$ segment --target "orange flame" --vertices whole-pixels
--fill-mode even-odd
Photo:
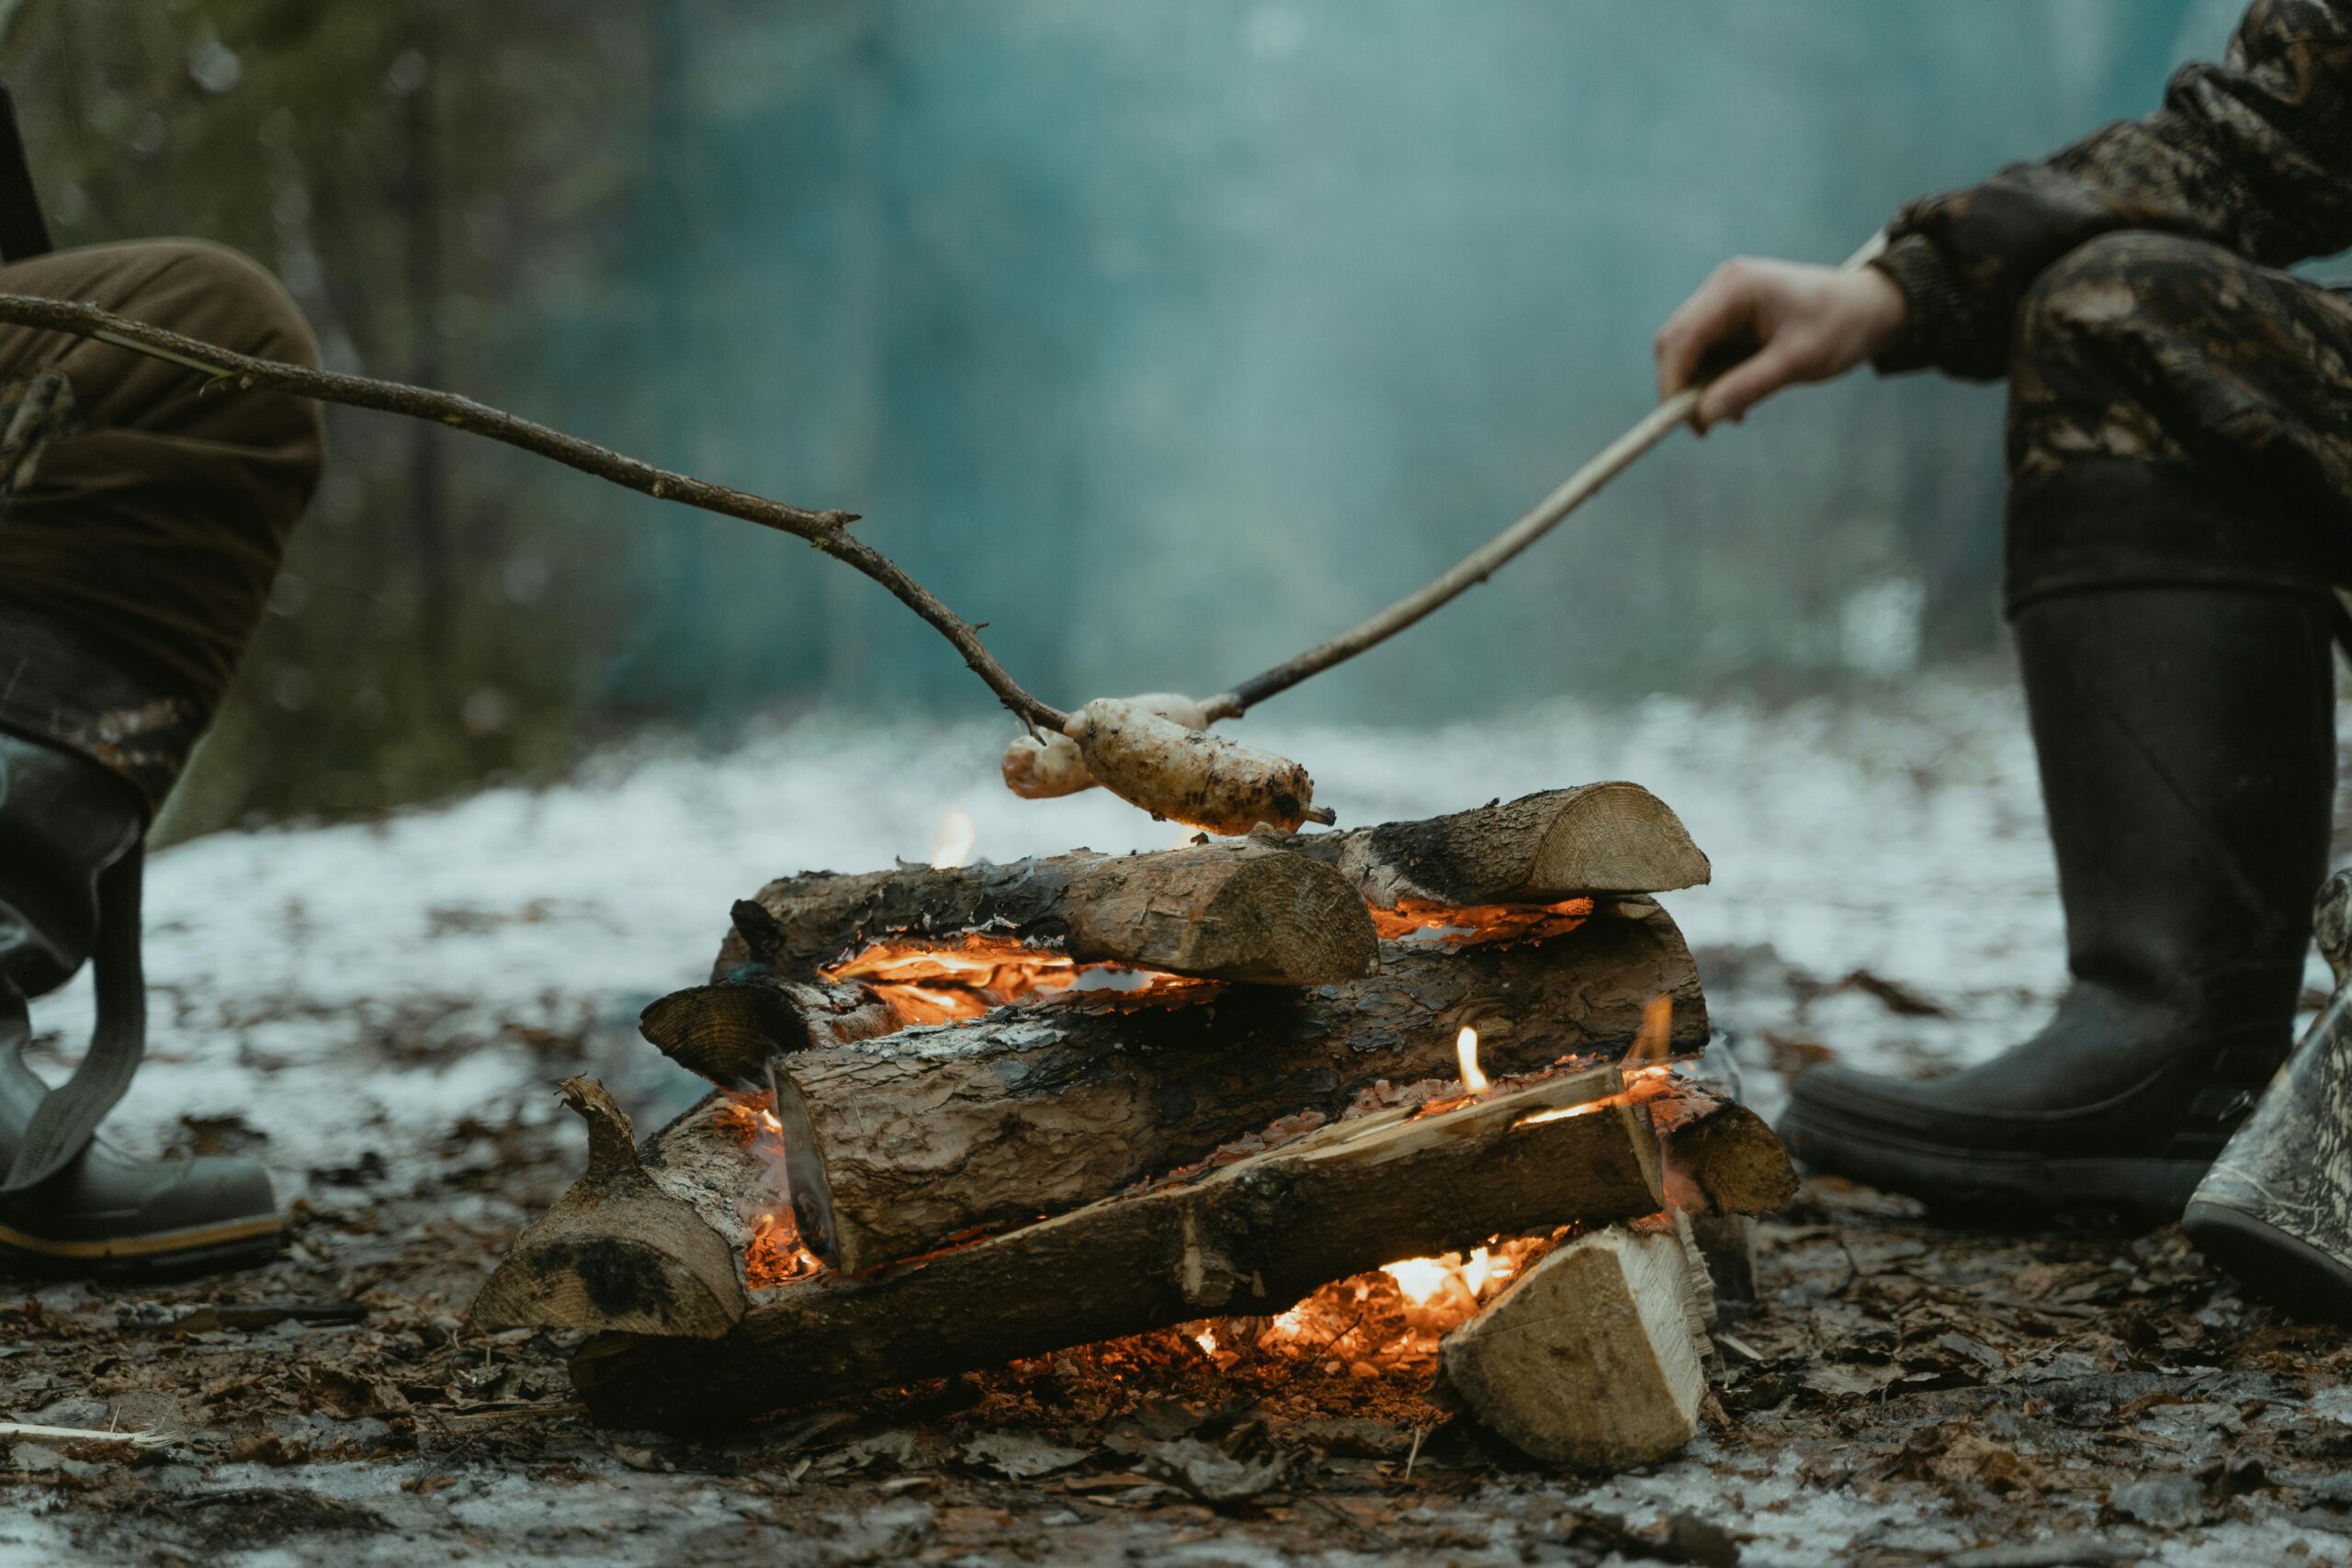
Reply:
[[[960,808],[951,808],[943,817],[933,832],[929,864],[935,869],[959,868],[970,863],[977,843],[977,825],[970,814]]]
[[[1490,1081],[1480,1066],[1478,1056],[1479,1035],[1474,1027],[1463,1026],[1457,1036],[1457,1056],[1460,1080],[1466,1094],[1473,1097],[1483,1095],[1490,1088]]]
[[[1621,1065],[1628,1067],[1666,1061],[1669,1055],[1672,1033],[1674,1009],[1672,996],[1661,992],[1645,1005],[1636,1038],[1623,1058]]]

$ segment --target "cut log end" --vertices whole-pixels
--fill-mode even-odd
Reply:
[[[1540,841],[1530,874],[1529,897],[1549,897],[1581,892],[1661,892],[1707,884],[1713,869],[1677,815],[1651,792],[1630,782],[1608,782],[1565,793],[1572,795]]]
[[[651,1003],[640,1013],[639,1032],[670,1058],[723,1089],[765,1092],[769,1087],[768,1064],[776,1055],[878,1036],[905,1023],[887,1000],[866,986],[849,984],[781,984],[765,980],[723,980],[674,992]]]
[[[1800,1182],[1785,1146],[1760,1116],[1744,1105],[1728,1101],[1697,1122],[1676,1130],[1668,1139],[1668,1160],[1675,1171],[1691,1177],[1713,1213],[1724,1215],[1761,1215],[1781,1208],[1795,1197]]]
[[[520,1327],[701,1338],[720,1337],[741,1319],[748,1304],[737,1242],[742,1227],[731,1212],[733,1188],[758,1165],[718,1114],[724,1097],[714,1096],[654,1136],[641,1159],[628,1118],[595,1080],[576,1077],[560,1086],[564,1098],[590,1124],[588,1171],[514,1246],[469,1308],[467,1325],[476,1330]]]
[[[1535,1459],[1586,1470],[1611,1471],[1660,1460],[1695,1437],[1705,1388],[1703,1346],[1693,1329],[1685,1244],[1670,1230],[1641,1232],[1614,1225],[1576,1239],[1555,1251],[1440,1346],[1441,1374],[1480,1420]]]

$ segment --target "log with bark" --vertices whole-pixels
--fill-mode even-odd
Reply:
[[[1250,840],[1123,856],[1090,853],[946,870],[905,867],[873,874],[815,873],[776,880],[738,905],[708,984],[671,994],[646,1010],[639,1027],[666,1054],[727,1088],[761,1084],[769,1056],[886,1032],[890,1014],[868,991],[796,991],[856,949],[879,942],[955,942],[975,930],[1012,941],[1058,945],[1069,955],[1208,977],[1314,985],[1357,976],[1372,951],[1366,928],[1342,908],[1319,939],[1294,935],[1288,917],[1266,917],[1293,882],[1311,906],[1297,923],[1321,922],[1335,891],[1287,862],[1277,872],[1238,873],[1267,855],[1302,856],[1329,866],[1379,910],[1413,912],[1426,925],[1446,908],[1474,908],[1498,937],[1527,934],[1514,905],[1542,906],[1586,893],[1657,892],[1706,882],[1710,868],[1672,811],[1638,784],[1608,783],[1552,791],[1430,819],[1298,838],[1261,833]],[[1192,933],[1186,922],[1222,910],[1220,935]],[[1148,889],[1153,919],[1136,918],[1136,890]]]
[[[707,1432],[719,1423],[1218,1314],[1277,1312],[1323,1284],[1403,1257],[1475,1246],[1489,1237],[1582,1218],[1599,1222],[1654,1212],[1663,1203],[1660,1162],[1647,1108],[1621,1096],[1616,1069],[1601,1066],[1430,1115],[1394,1110],[1349,1120],[1183,1183],[1117,1198],[865,1277],[830,1274],[765,1292],[734,1327],[718,1339],[609,1337],[585,1345],[571,1365],[575,1384],[597,1418],[609,1424]]]
[[[775,1166],[757,1152],[752,1134],[757,1112],[723,1094],[711,1094],[637,1147],[629,1120],[595,1081],[576,1077],[561,1085],[562,1097],[589,1122],[588,1170],[557,1203],[520,1236],[469,1308],[468,1325],[478,1330],[522,1326],[696,1337],[722,1335],[743,1315],[747,1303],[744,1258],[758,1232],[758,1215],[783,1201]]]
[[[1672,1049],[1693,1052],[1708,1038],[1707,1013],[1689,950],[1668,915],[1652,901],[1626,900],[1568,934],[1536,942],[1453,950],[1386,943],[1375,975],[1308,991],[1233,987],[1188,1005],[1128,1006],[1114,993],[1081,993],[937,1029],[918,1030],[779,1057],[773,1068],[796,1213],[804,1243],[835,1267],[853,1272],[923,1252],[977,1228],[1027,1221],[1091,1201],[1302,1111],[1335,1115],[1366,1085],[1453,1077],[1458,1031],[1475,1026],[1489,1074],[1529,1072],[1575,1054],[1622,1055],[1657,997],[1673,998]]]
[[[1239,840],[1212,841],[1163,852],[1121,855],[1080,852],[1047,858],[944,869],[905,867],[864,874],[810,874],[772,881],[755,896],[759,916],[739,913],[715,968],[715,980],[745,969],[782,980],[806,980],[860,947],[888,941],[953,941],[967,932],[1048,947],[1080,963],[1107,962],[1196,977],[1295,986],[1328,984],[1363,975],[1373,960],[1375,935],[1361,897],[1329,868],[1292,850],[1295,839],[1269,833]]]
[[[1627,782],[1605,782],[1532,794],[1514,800],[1427,819],[1398,822],[1288,840],[1296,852],[1334,864],[1376,908],[1546,903],[1592,893],[1657,893],[1706,884],[1712,868],[1675,813],[1645,788]]]

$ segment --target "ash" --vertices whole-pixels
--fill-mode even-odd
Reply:
[[[777,1420],[744,1437],[698,1443],[590,1427],[571,1403],[558,1347],[526,1334],[462,1338],[457,1318],[506,1240],[581,1168],[583,1141],[551,1090],[570,1072],[597,1074],[648,1129],[697,1092],[634,1033],[639,1006],[705,974],[731,901],[781,871],[921,861],[944,812],[969,812],[984,856],[1168,845],[1178,836],[1100,795],[1021,804],[993,789],[998,727],[882,731],[810,720],[714,757],[650,745],[604,758],[560,789],[498,792],[368,825],[214,836],[163,853],[150,872],[154,1052],[113,1133],[133,1146],[246,1149],[271,1162],[297,1217],[295,1247],[273,1267],[217,1280],[136,1287],[8,1281],[0,1404],[14,1420],[168,1432],[148,1450],[16,1438],[0,1456],[0,1562],[399,1562],[1278,1564],[1297,1562],[2276,1563],[2352,1562],[2352,1341],[2246,1303],[2172,1231],[1962,1233],[1877,1193],[1820,1181],[1765,1227],[1761,1309],[1724,1327],[1713,1429],[1672,1463],[1596,1482],[1528,1464],[1428,1399],[1425,1370],[1359,1367],[1344,1356],[1214,1354],[1182,1333],[1148,1336]],[[1678,809],[1717,867],[1713,887],[1669,897],[1761,1110],[1777,1111],[1784,1074],[1824,1055],[1902,1072],[1978,1059],[2026,1031],[2061,982],[2060,927],[2030,751],[2015,699],[1993,687],[1945,679],[1882,706],[1560,708],[1430,733],[1247,726],[1250,738],[1307,761],[1344,824],[1420,816],[1570,782],[1637,778]],[[52,1077],[86,1025],[85,990],[41,1007]]]

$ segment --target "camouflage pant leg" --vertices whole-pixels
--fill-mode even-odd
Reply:
[[[2146,231],[2109,235],[2080,247],[2042,273],[2019,310],[2011,356],[2007,454],[2012,480],[2007,546],[2009,609],[2052,592],[2130,584],[2224,585],[2323,595],[2352,562],[2352,299],[2203,243]]]

